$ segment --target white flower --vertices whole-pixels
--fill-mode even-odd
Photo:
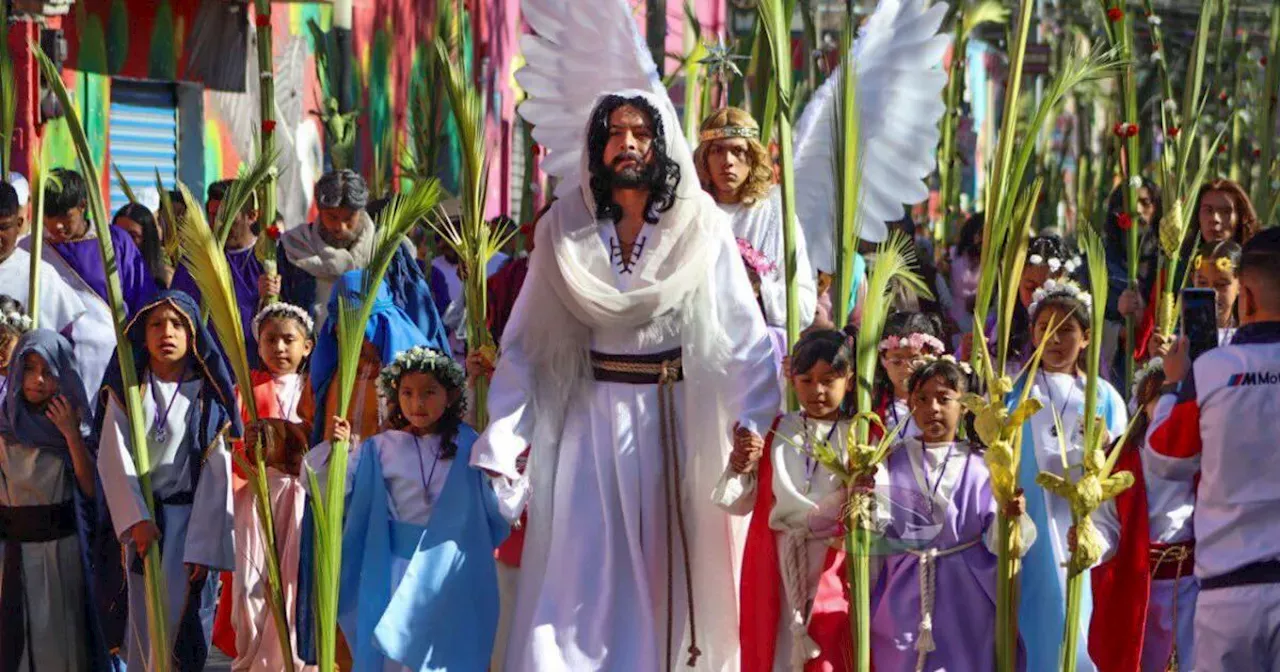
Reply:
[[[1167,111],[1171,113],[1176,113],[1178,106],[1177,102],[1172,99],[1168,99],[1164,101],[1164,106]]]
[[[1149,18],[1150,25],[1155,26],[1159,26],[1162,24],[1162,20],[1160,16],[1153,14]]]
[[[1051,273],[1057,273],[1061,267],[1062,263],[1059,259],[1055,258],[1048,259],[1048,267]]]
[[[1220,133],[1225,132],[1226,128],[1226,122],[1218,122],[1215,126],[1215,130]]]
[[[1154,50],[1151,55],[1151,60],[1154,62],[1161,62],[1163,59],[1162,52],[1158,50]]]
[[[1280,191],[1280,179],[1271,181],[1271,187],[1273,191]]]
[[[1140,175],[1133,175],[1129,180],[1129,186],[1134,189],[1141,189],[1143,185],[1143,181]]]
[[[1044,259],[1041,255],[1035,254],[1031,254],[1028,260],[1030,264],[1036,266],[1044,264]]]

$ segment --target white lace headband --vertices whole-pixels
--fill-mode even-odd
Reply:
[[[1042,286],[1033,293],[1032,301],[1028,312],[1034,318],[1041,304],[1047,299],[1058,297],[1069,297],[1081,302],[1086,312],[1092,312],[1092,298],[1089,292],[1085,291],[1080,285],[1070,279],[1049,279]]]
[[[1045,257],[1039,254],[1031,254],[1027,260],[1028,264],[1034,266],[1047,266],[1051,273],[1057,273],[1062,269],[1068,274],[1074,273],[1077,268],[1082,264],[1081,258],[1077,255],[1065,259],[1054,256]]]
[[[263,322],[268,318],[281,317],[288,317],[298,320],[304,327],[305,333],[309,336],[314,335],[314,322],[310,315],[303,309],[295,305],[283,302],[277,302],[266,306],[255,315],[252,322],[252,329],[255,336],[259,334]]]

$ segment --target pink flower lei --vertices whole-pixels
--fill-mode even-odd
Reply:
[[[945,352],[945,347],[941,340],[929,334],[916,332],[901,336],[888,336],[879,343],[878,350],[883,351],[902,348],[910,348],[922,352],[929,352],[939,355]]]
[[[756,272],[757,275],[763,277],[771,274],[778,268],[765,254],[755,249],[746,239],[738,238],[736,240],[740,254],[746,266]]]

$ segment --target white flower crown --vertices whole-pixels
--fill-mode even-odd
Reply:
[[[1052,256],[1047,258],[1038,254],[1032,254],[1028,257],[1027,264],[1034,266],[1047,266],[1050,272],[1055,274],[1064,269],[1067,274],[1074,273],[1077,268],[1083,263],[1079,255],[1064,259]]]
[[[965,375],[972,376],[973,370],[970,364],[959,360],[954,356],[950,354],[937,355],[931,354],[924,354],[916,358],[917,366],[914,368],[918,368],[926,364],[938,361],[948,362],[957,366]]]
[[[14,311],[0,313],[0,328],[15,330],[20,335],[25,333],[31,331],[33,324],[31,319],[28,315]]]
[[[252,330],[255,337],[259,334],[262,323],[267,319],[277,317],[288,317],[296,319],[301,322],[307,335],[311,337],[314,333],[314,322],[310,315],[303,309],[293,304],[282,302],[276,302],[266,306],[257,313],[252,321]]]
[[[1057,297],[1069,297],[1081,302],[1086,312],[1092,312],[1092,296],[1077,283],[1068,279],[1049,279],[1038,289],[1033,294],[1031,304],[1028,311],[1030,316],[1034,319],[1041,304],[1047,299]]]
[[[403,374],[417,372],[433,374],[441,384],[448,388],[462,390],[466,385],[466,372],[449,354],[423,346],[415,346],[398,354],[390,365],[382,369],[378,382],[379,390],[385,399],[394,400],[398,393],[398,386]],[[463,403],[465,413],[465,399]]]
[[[1163,370],[1163,359],[1160,357],[1152,357],[1138,370],[1134,374],[1129,404],[1129,411],[1131,416],[1136,414],[1139,410],[1139,394],[1142,387],[1146,381],[1154,374]]]

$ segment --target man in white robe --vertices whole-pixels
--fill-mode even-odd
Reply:
[[[780,403],[770,341],[729,227],[711,198],[702,192],[674,110],[667,101],[644,91],[627,91],[598,100],[586,128],[581,189],[559,199],[539,224],[528,276],[506,330],[489,397],[490,426],[474,447],[472,464],[497,475],[518,479],[517,458],[531,444],[528,473],[532,493],[517,602],[505,666],[507,670],[657,670],[669,668],[724,671],[738,669],[736,581],[739,554],[728,515],[716,508],[710,496],[728,460],[734,424],[758,435],[766,431]]]
[[[773,271],[760,278],[761,300],[769,327],[786,328],[787,304],[786,282],[788,262],[784,252],[783,213],[780,191],[774,184],[773,161],[760,141],[758,123],[746,112],[737,108],[728,107],[715,112],[703,122],[700,132],[700,143],[693,157],[702,186],[729,217],[733,235],[750,243],[753,248],[767,256],[777,266]],[[799,324],[802,331],[813,322],[817,302],[816,277],[809,259],[802,229],[797,225],[795,230],[796,286]]]

